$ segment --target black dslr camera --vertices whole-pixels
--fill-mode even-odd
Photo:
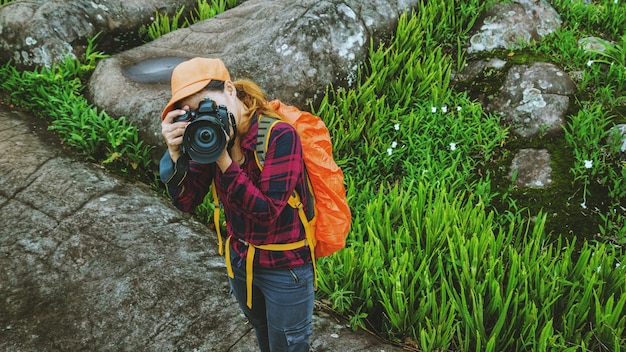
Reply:
[[[217,106],[213,100],[207,98],[200,103],[198,109],[189,111],[185,114],[178,117],[174,118],[173,122],[190,121],[185,130],[183,135],[182,152],[188,155],[191,160],[203,164],[207,164],[214,163],[220,156],[226,145],[226,135],[230,135],[230,125],[236,132],[236,126],[234,116],[228,111],[224,105]],[[229,146],[232,147],[233,137]]]

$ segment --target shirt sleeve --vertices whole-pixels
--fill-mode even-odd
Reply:
[[[166,150],[162,158],[161,157],[159,168],[161,181],[166,185],[170,179],[171,181],[173,174],[174,176],[175,168],[174,163],[171,158],[168,151]]]
[[[258,181],[252,182],[246,173],[236,165],[230,167],[221,178],[221,186],[225,189],[229,204],[240,213],[251,219],[262,228],[267,228],[272,226],[282,214],[289,198],[295,189],[303,171],[303,164],[302,149],[299,136],[293,127],[288,124],[277,124],[272,130],[268,146],[265,162]]]
[[[167,150],[161,159],[159,168],[161,180],[165,183],[173,205],[183,212],[192,212],[198,205],[202,203],[212,181],[214,176],[215,168],[215,164],[201,164],[191,161],[188,162],[188,168],[186,165],[185,170],[180,170],[172,160]],[[181,175],[181,182],[172,182],[175,175],[181,172],[185,174]]]

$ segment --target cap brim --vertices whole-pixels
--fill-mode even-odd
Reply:
[[[198,81],[176,92],[176,94],[172,97],[163,110],[161,116],[162,121],[168,113],[173,110],[174,105],[179,101],[192,95],[200,91],[210,83],[211,79],[206,80]]]

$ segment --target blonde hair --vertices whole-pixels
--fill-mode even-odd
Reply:
[[[233,82],[237,91],[237,96],[247,108],[251,116],[255,111],[262,115],[280,118],[279,114],[274,109],[270,107],[264,93],[257,83],[244,79]],[[247,121],[248,126],[245,126],[246,133],[251,121]]]

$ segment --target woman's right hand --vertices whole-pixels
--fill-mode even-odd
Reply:
[[[189,122],[190,121],[185,121],[173,122],[174,118],[184,115],[188,111],[189,107],[186,106],[182,109],[172,110],[166,115],[161,124],[161,131],[167,146],[171,158],[173,162],[176,162],[178,158],[182,155],[182,150],[181,146],[185,129]]]

